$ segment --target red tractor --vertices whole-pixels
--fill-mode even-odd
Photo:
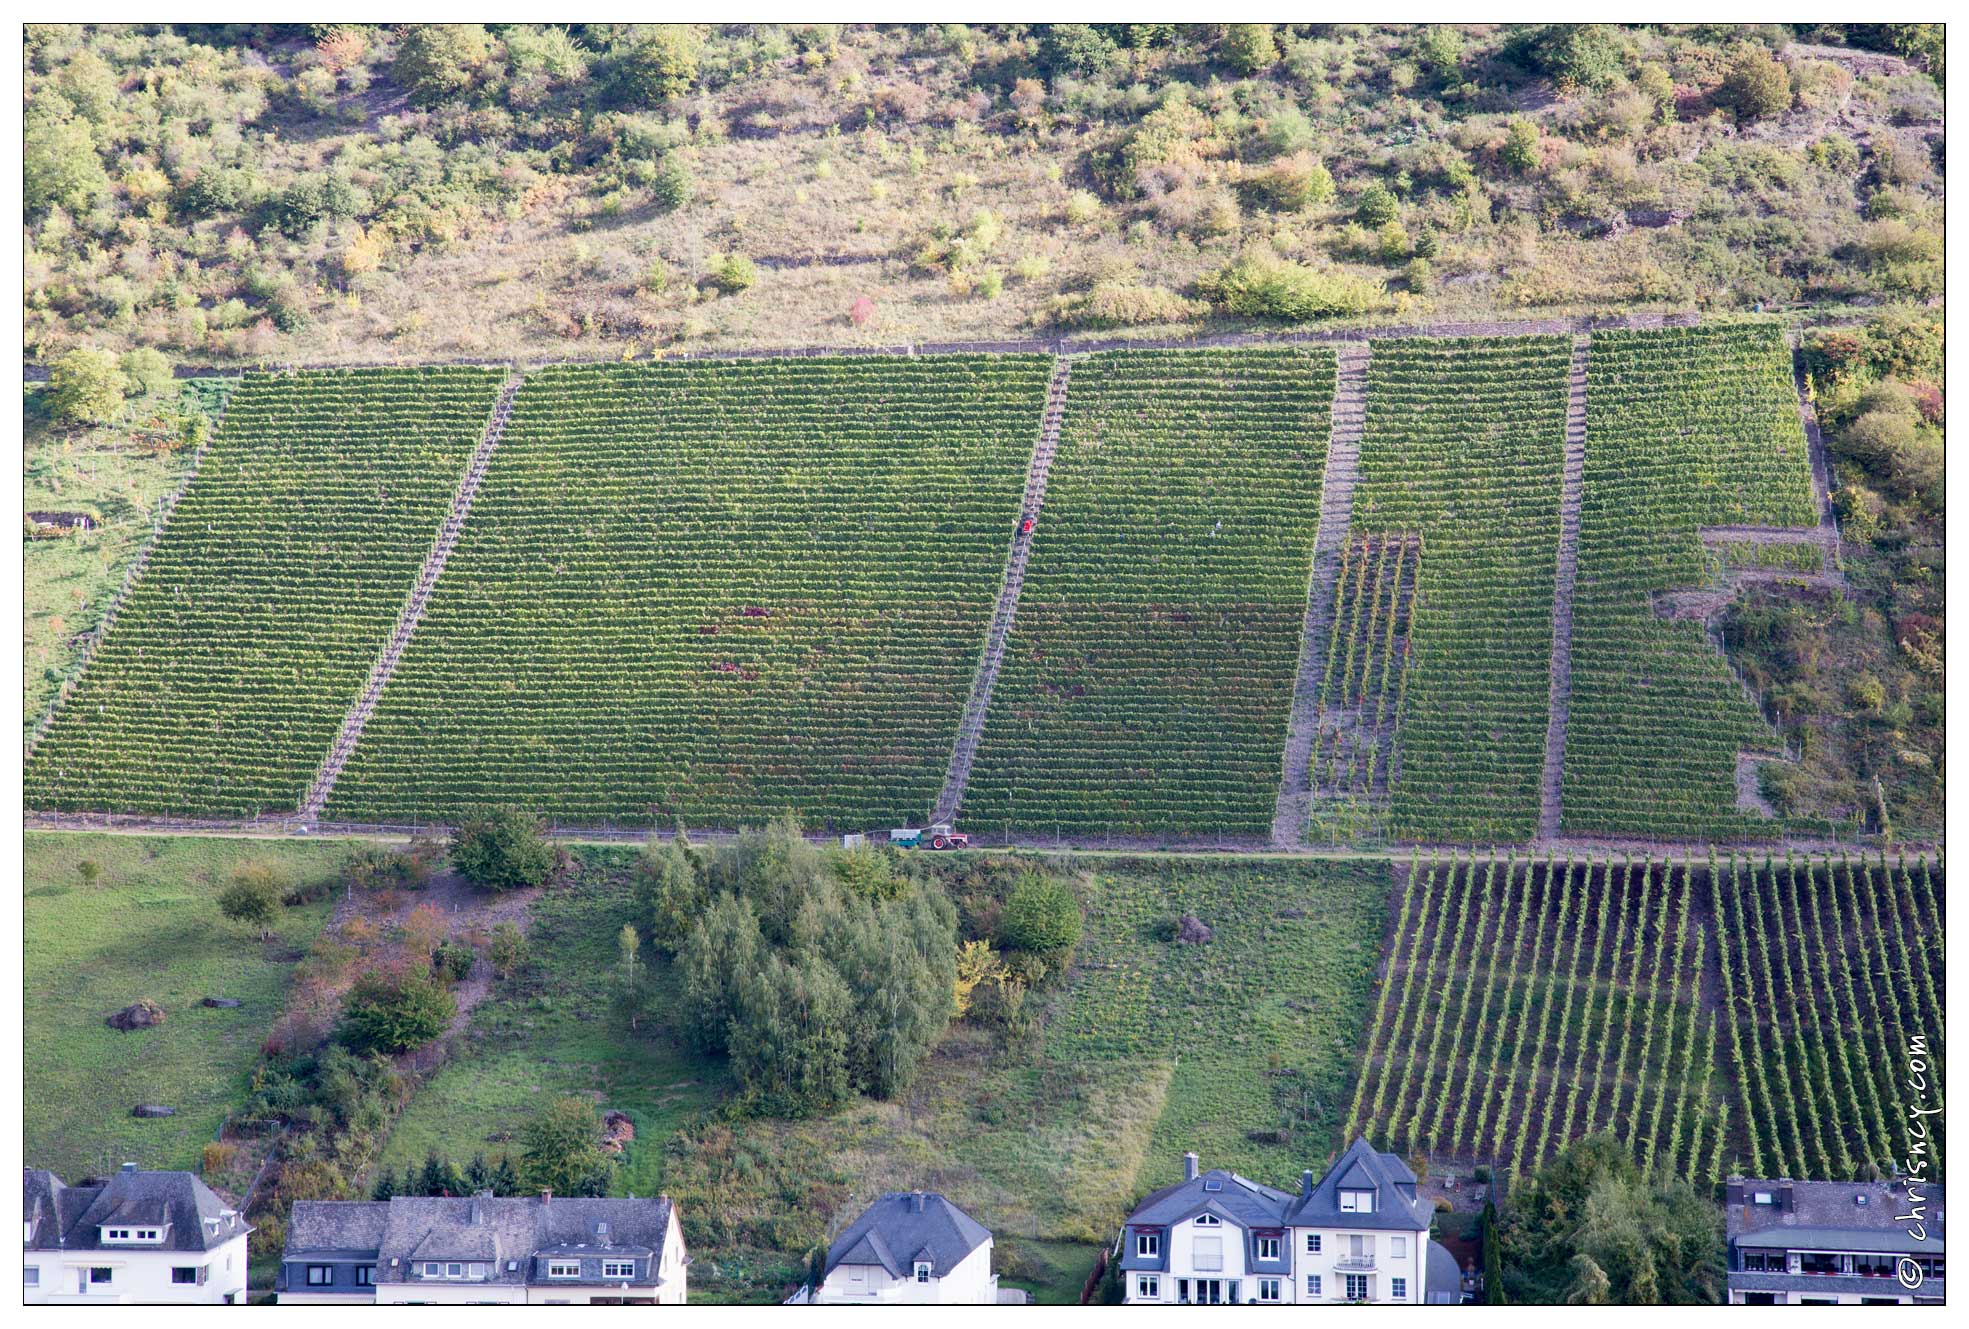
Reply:
[[[1033,532],[1036,522],[1036,517],[1032,515],[1028,515],[1023,518],[1020,527],[1020,535],[1025,536],[1029,535]]]

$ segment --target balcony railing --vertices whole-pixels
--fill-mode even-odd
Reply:
[[[1351,1254],[1339,1257],[1333,1262],[1333,1269],[1342,1272],[1373,1272],[1377,1267],[1376,1256],[1370,1254]]]

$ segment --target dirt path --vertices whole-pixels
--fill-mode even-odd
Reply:
[[[319,816],[418,623],[462,529],[477,490],[510,417],[513,401],[522,379],[516,375],[509,378],[501,392],[444,523],[388,641],[360,697],[345,718],[328,755],[302,802],[299,815],[303,824],[312,824]]]
[[[1540,842],[1552,842],[1560,832],[1563,760],[1569,717],[1572,652],[1573,601],[1576,581],[1584,459],[1587,439],[1587,387],[1590,340],[1582,335],[1574,338],[1570,371],[1560,512],[1561,525],[1554,598],[1547,732],[1541,781]]]
[[[944,784],[931,818],[933,824],[954,822],[962,801],[1019,600],[1034,536],[1024,528],[1027,520],[1036,520],[1043,505],[1051,464],[1057,450],[1072,363],[1063,356],[1056,359],[1039,432],[1029,466],[1025,490],[1000,593],[988,634],[986,644],[960,724]]]
[[[1370,344],[1362,342],[1343,347],[1338,354],[1336,383],[1331,409],[1328,453],[1322,475],[1321,507],[1312,561],[1299,660],[1271,838],[1273,846],[1286,849],[1304,843],[1312,799],[1311,756],[1319,733],[1318,694],[1332,623],[1341,557],[1351,525],[1352,502],[1365,417]]]

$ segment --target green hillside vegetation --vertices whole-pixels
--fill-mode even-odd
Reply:
[[[272,864],[296,884],[332,873],[347,851],[342,845],[30,833],[25,839],[23,926],[24,956],[24,1150],[28,1166],[49,1167],[71,1181],[106,1173],[125,1161],[160,1169],[194,1168],[223,1121],[242,1102],[260,1047],[283,1005],[293,964],[324,926],[332,901],[281,908],[266,942],[255,929],[222,921],[215,900],[234,867],[254,861]],[[105,1018],[143,998],[157,1002],[166,1012],[162,1025],[126,1032],[106,1027]],[[138,1103],[174,1107],[175,1117],[136,1120],[130,1113]],[[236,1009],[204,1008],[205,997],[237,999]]]

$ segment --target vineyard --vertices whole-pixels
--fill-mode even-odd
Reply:
[[[1943,906],[1941,865],[1728,859],[1705,868],[1620,859],[1577,863],[1492,856],[1417,860],[1402,885],[1347,1132],[1379,1122],[1395,1147],[1516,1169],[1534,1166],[1569,1142],[1603,1129],[1630,1143],[1643,1167],[1709,1180],[1746,1167],[1758,1175],[1849,1179],[1901,1156],[1907,1141],[1888,1127],[1905,1120],[1900,1081],[1910,1035],[1940,1046]]]
[[[1335,739],[1315,752],[1316,816],[1326,798],[1374,791],[1371,777],[1391,763],[1377,748],[1362,758],[1344,738],[1357,729],[1350,707],[1380,736],[1392,721],[1393,789],[1388,826],[1399,838],[1429,841],[1526,841],[1536,832],[1548,699],[1548,673],[1570,346],[1563,338],[1378,341],[1369,366],[1368,405],[1351,523],[1355,537],[1419,541],[1420,560],[1356,557],[1344,573],[1321,700],[1322,725]],[[1407,580],[1414,607],[1405,615],[1396,612]]]
[[[1817,522],[1809,460],[1783,335],[1774,325],[1747,325],[1594,335],[1589,365],[1588,427],[1573,638],[1572,693],[1563,767],[1562,824],[1564,831],[1726,839],[1757,833],[1756,823],[1736,809],[1734,773],[1739,752],[1774,750],[1776,738],[1699,623],[1658,619],[1651,603],[1656,592],[1708,584],[1715,568],[1698,535],[1702,526],[1734,524],[1810,527]]]
[[[857,827],[922,818],[936,797],[1004,565],[1051,364],[1038,355],[561,367],[530,377],[422,623],[327,806],[337,819],[439,818],[480,800],[517,801],[568,821],[642,820],[731,827],[792,807],[812,825]]]
[[[232,397],[221,429],[151,561],[25,769],[25,799],[30,808],[244,816],[294,809],[390,632],[485,426],[504,374],[492,370],[448,368],[248,376]]]
[[[1307,593],[1335,370],[1330,351],[1268,350],[1101,354],[1075,364],[1059,446],[1015,624],[971,775],[964,817],[981,831],[1018,828],[1030,833],[1266,836],[1271,825]]]

